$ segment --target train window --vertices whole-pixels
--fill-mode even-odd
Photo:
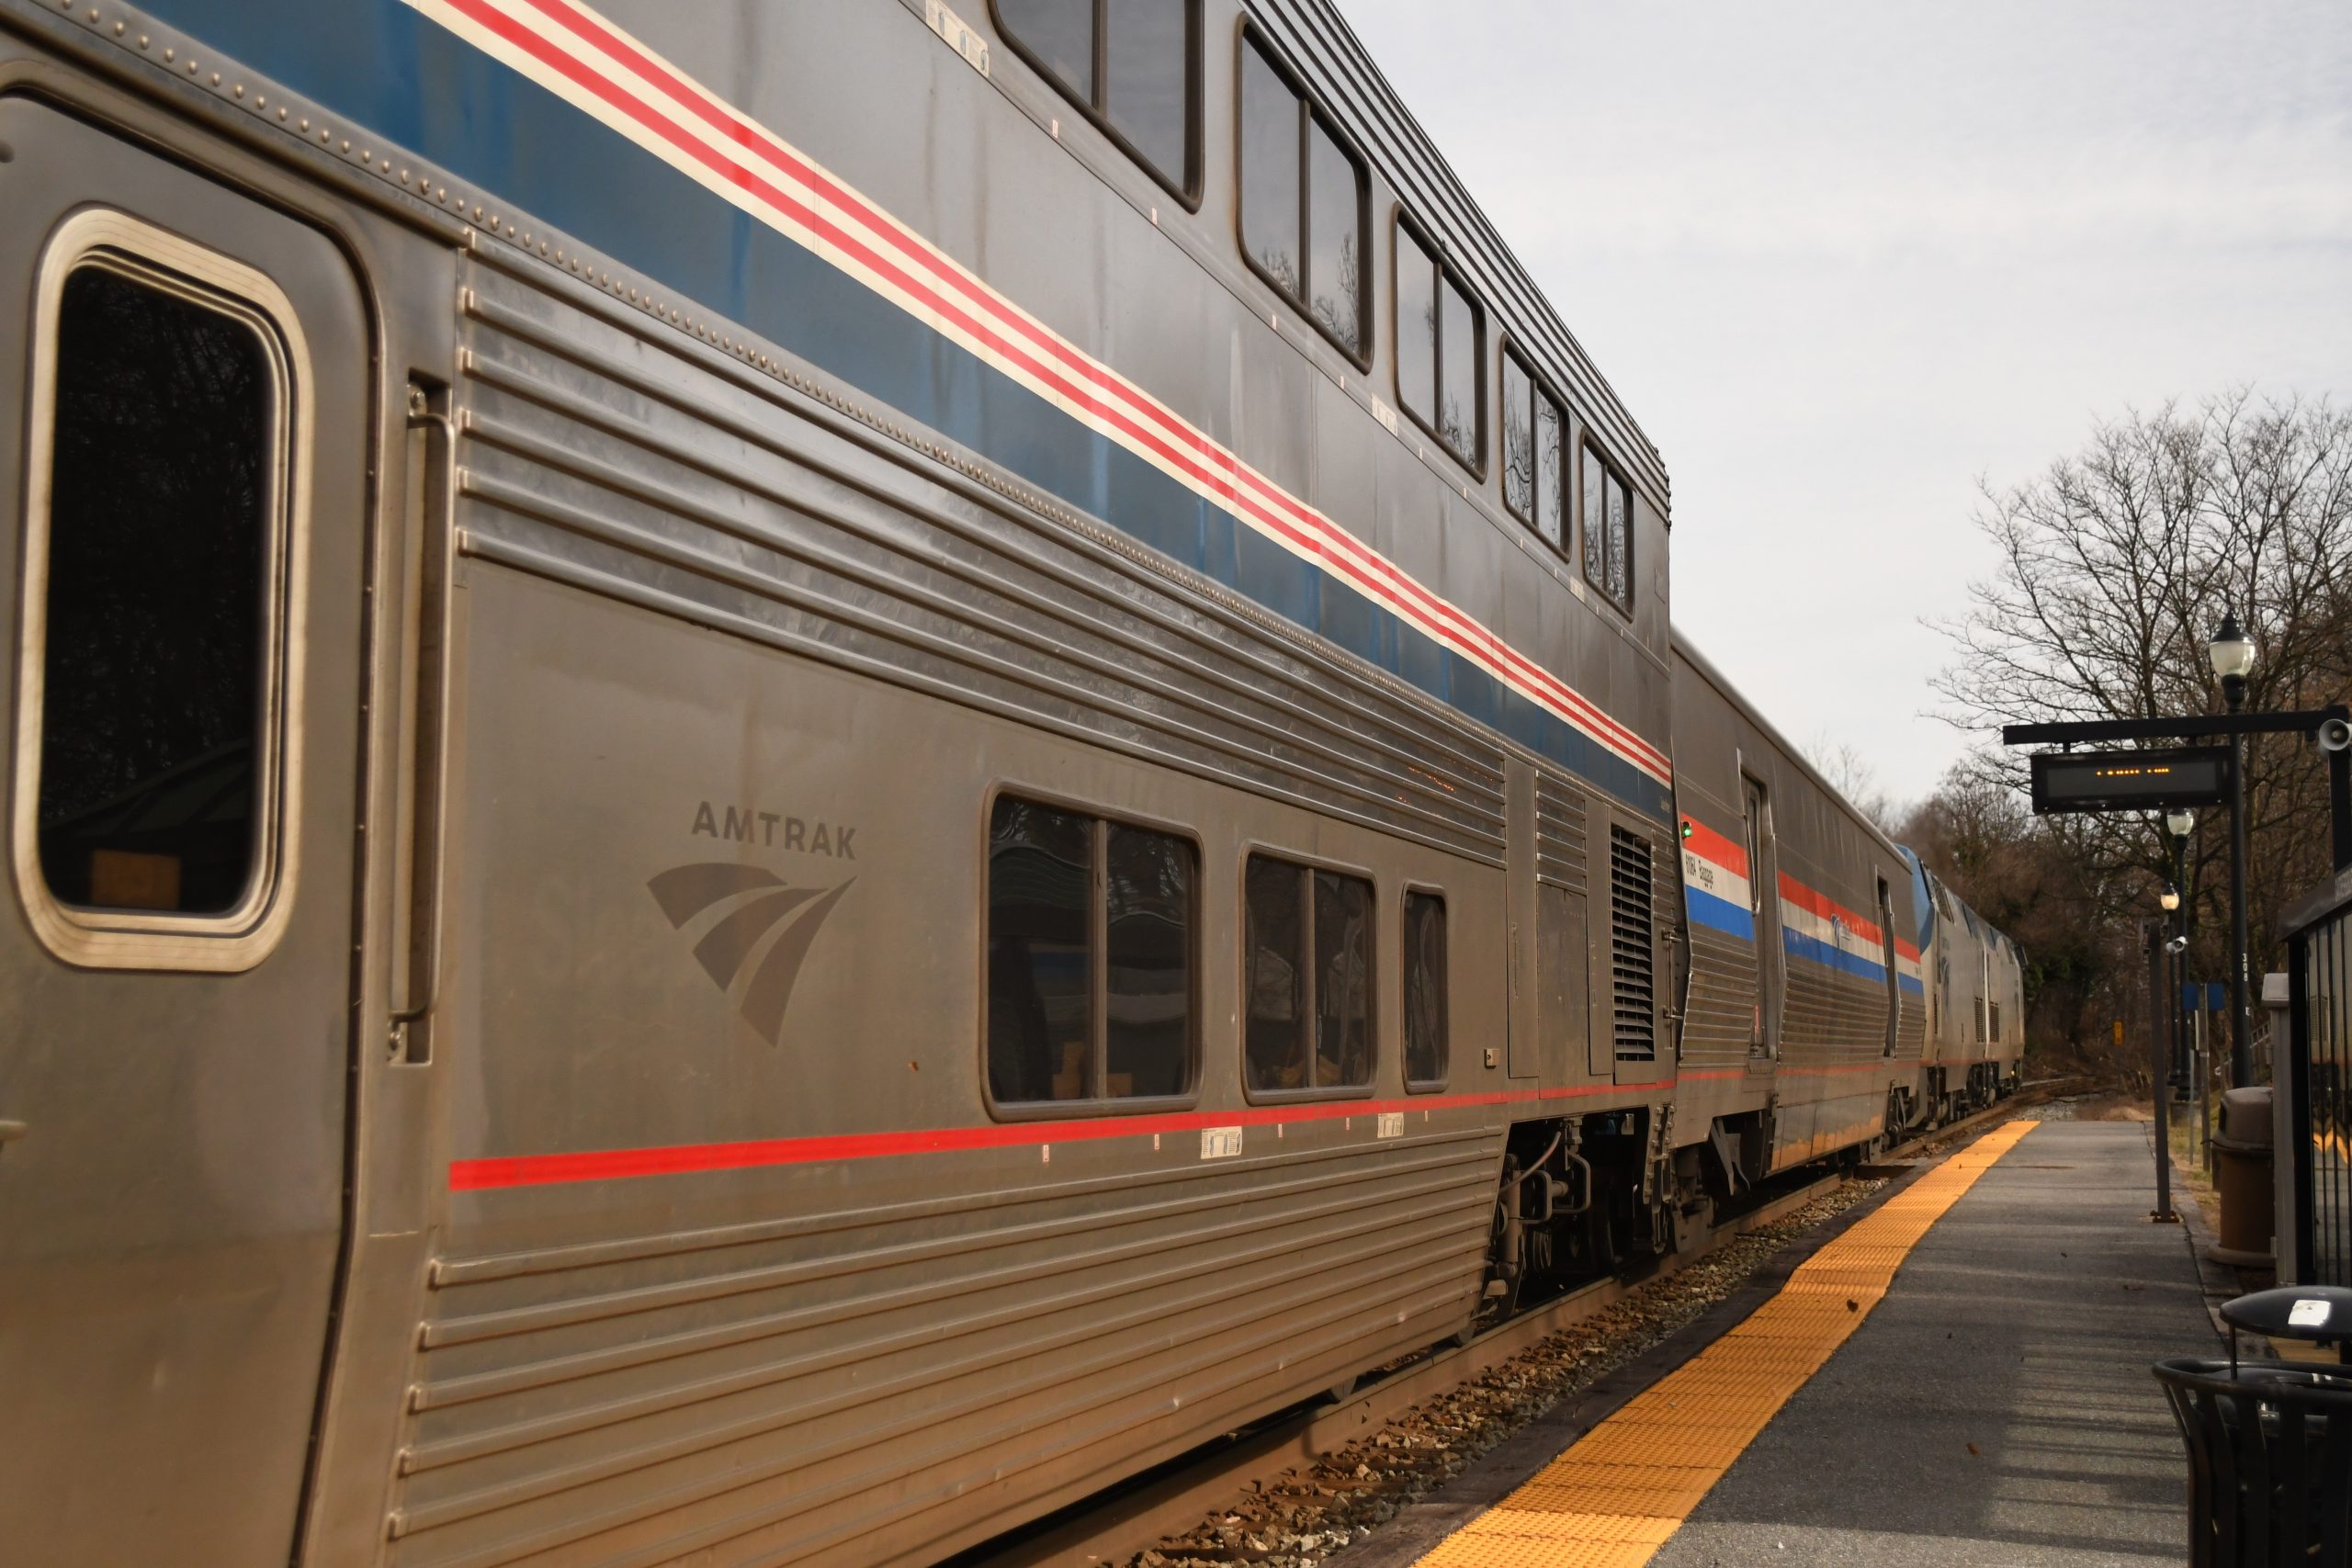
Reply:
[[[1190,204],[1198,191],[1196,118],[1199,34],[1197,0],[994,0],[998,28],[1008,43],[1169,189]]]
[[[1565,548],[1565,479],[1563,445],[1566,421],[1561,407],[1512,350],[1505,349],[1502,364],[1502,444],[1504,500],[1510,511],[1555,547]]]
[[[1396,232],[1397,383],[1400,404],[1464,464],[1476,470],[1481,467],[1481,362],[1482,313],[1452,272],[1400,218]]]
[[[1004,1104],[1180,1096],[1191,1089],[1194,1063],[1193,902],[1195,855],[1191,843],[1171,836],[1007,795],[1000,796],[991,812],[988,870],[986,1048],[989,1092]]]
[[[164,968],[244,968],[255,955],[232,950],[275,939],[261,912],[278,892],[286,660],[281,622],[298,485],[288,483],[291,376],[282,298],[263,278],[223,258],[189,255],[189,270],[218,274],[234,295],[111,248],[77,254],[61,243],[64,264],[43,283],[41,363],[51,367],[32,393],[37,498],[26,544],[21,769],[16,848],[18,880],[46,941],[82,961]],[[116,214],[87,217],[119,243],[139,227]],[[198,957],[181,938],[198,931],[225,941]],[[144,932],[170,933],[171,951],[138,949]]]
[[[1631,614],[1633,604],[1631,562],[1633,502],[1628,484],[1595,446],[1588,443],[1583,449],[1582,523],[1584,533],[1583,566],[1587,579],[1623,613]]]
[[[1254,854],[1246,866],[1244,897],[1245,1078],[1255,1092],[1363,1089],[1370,1084],[1373,1067],[1373,886],[1368,880]]]
[[[1241,223],[1245,254],[1254,268],[1299,307],[1326,336],[1361,364],[1367,356],[1366,178],[1363,165],[1312,103],[1251,38],[1241,53]]]
[[[1449,1008],[1445,903],[1440,896],[1420,892],[1408,892],[1404,899],[1403,924],[1404,948],[1404,1043],[1406,1079],[1408,1085],[1434,1087],[1445,1081],[1449,1064]]]

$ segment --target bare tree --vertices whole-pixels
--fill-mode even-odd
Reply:
[[[1905,818],[1905,810],[1880,783],[1875,769],[1863,752],[1849,742],[1837,741],[1826,728],[1815,731],[1803,748],[1806,758],[1824,780],[1863,817],[1893,837]]]
[[[2003,491],[1987,485],[1975,522],[2000,554],[1996,574],[1973,585],[1966,615],[1934,626],[1954,642],[1955,660],[1935,682],[1952,723],[1984,732],[2004,723],[2221,712],[2223,704],[2204,648],[2226,612],[2235,612],[2260,650],[2246,698],[2251,708],[2319,707],[2352,694],[2352,416],[2322,400],[2261,398],[2241,389],[2187,410],[2175,403],[2097,424],[2083,449],[2030,481]],[[2277,910],[2325,871],[2324,775],[2305,737],[2278,736],[2250,741],[2247,772],[2252,932],[2257,964],[2275,945]],[[2147,912],[2168,857],[2154,818],[2120,815],[2051,821],[2042,836],[2075,862],[2088,919]],[[2209,813],[2197,829],[2186,893],[2204,929],[2225,931],[2227,830],[2221,813]],[[2024,758],[1986,748],[1967,767],[2021,790]],[[2199,958],[2219,974],[2220,944],[2209,940]]]

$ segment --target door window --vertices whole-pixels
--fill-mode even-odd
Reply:
[[[40,307],[24,592],[16,851],[20,886],[49,944],[76,962],[163,967],[245,967],[259,954],[235,951],[282,901],[288,603],[294,491],[288,466],[295,381],[283,299],[257,275],[115,214],[90,213],[89,244],[53,246]],[[186,945],[193,933],[224,938],[208,948]],[[142,931],[164,938],[169,952],[137,941]]]

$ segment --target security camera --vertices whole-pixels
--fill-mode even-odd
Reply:
[[[2167,953],[2177,954],[2186,951],[2188,945],[2188,940],[2186,936],[2177,935],[2167,941],[2165,947]]]
[[[2318,728],[2317,739],[2320,749],[2327,752],[2341,752],[2352,749],[2352,723],[2341,718],[2327,718]]]

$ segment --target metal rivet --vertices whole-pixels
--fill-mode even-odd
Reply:
[[[326,128],[322,127],[319,132],[319,137],[322,145],[328,144],[331,139],[331,131]]]
[[[346,139],[340,141],[340,151],[346,155],[351,152],[351,142]]]
[[[282,106],[277,112],[277,118],[282,122],[286,120],[288,117],[288,109]]]
[[[86,12],[86,19],[93,24],[100,20],[100,13],[96,8],[93,7]]]
[[[145,50],[150,47],[151,40],[148,35],[143,34],[139,36],[137,42],[139,48]]]
[[[411,177],[411,171],[404,167],[400,170],[398,177],[401,184],[407,185]]]
[[[167,62],[174,61],[175,57],[175,51],[170,48],[166,48],[164,51],[164,57]]]
[[[311,121],[305,117],[300,120],[300,129],[306,133],[311,130]]]
[[[232,89],[232,93],[235,97],[242,99],[246,92],[243,84],[236,84]]]
[[[210,74],[210,85],[217,88],[221,85],[222,79],[220,73],[217,72]]]
[[[192,58],[185,63],[188,73],[192,75],[196,74],[199,68],[199,62]]]

